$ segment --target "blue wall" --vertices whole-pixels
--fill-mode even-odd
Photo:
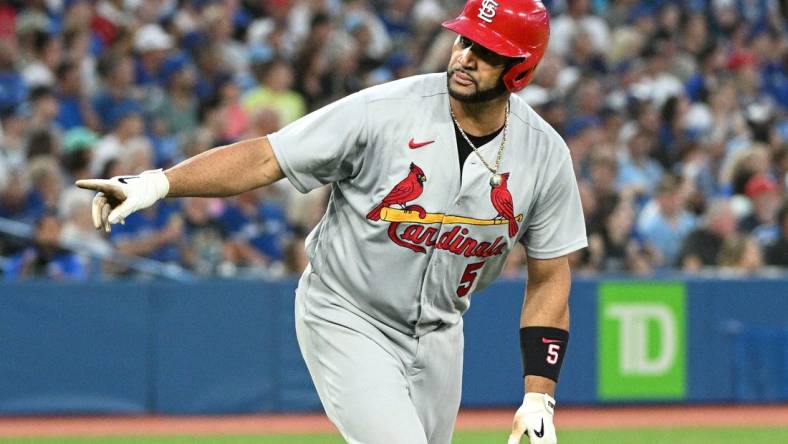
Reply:
[[[208,281],[189,285],[146,282],[126,282],[79,284],[30,283],[0,285],[0,414],[158,412],[168,414],[227,413],[315,410],[321,408],[296,344],[292,312],[295,282]],[[672,401],[707,402],[788,400],[788,279],[780,280],[687,280],[686,394]],[[501,281],[473,297],[472,308],[466,316],[466,339],[463,399],[464,406],[514,406],[522,399],[522,383],[517,330],[523,289],[523,281]],[[598,393],[598,280],[578,279],[574,284],[572,292],[572,338],[562,373],[557,398],[564,404],[601,403]],[[628,401],[655,401],[647,397]]]

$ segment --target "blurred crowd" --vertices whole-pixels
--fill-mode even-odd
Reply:
[[[132,262],[111,258],[143,258],[178,265],[198,275],[279,276],[299,273],[305,265],[303,239],[323,214],[329,190],[325,189],[300,195],[285,181],[229,199],[184,199],[167,201],[129,217],[108,235],[94,231],[90,218],[91,193],[72,187],[73,180],[135,173],[152,168],[165,168],[212,147],[270,133],[313,110],[360,89],[413,74],[445,71],[454,35],[439,26],[443,20],[456,16],[464,4],[459,0],[0,0],[0,219],[31,226],[30,240],[22,240],[0,224],[0,264],[7,280],[41,277],[68,279],[133,276],[138,273]],[[634,273],[644,275],[670,270],[748,274],[788,265],[788,49],[786,3],[775,0],[545,0],[552,16],[550,45],[533,82],[519,94],[564,136],[572,152],[587,221],[589,247],[571,258],[577,273]],[[511,254],[505,274],[523,274],[526,255],[521,247]]]

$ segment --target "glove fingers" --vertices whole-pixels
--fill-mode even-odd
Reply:
[[[523,435],[522,433],[517,433],[516,435],[513,431],[512,433],[509,437],[507,443],[508,444],[519,444],[521,443],[521,439]]]
[[[126,194],[123,190],[122,187],[110,180],[102,179],[87,179],[76,181],[76,185],[81,188],[102,192],[110,200],[122,201],[126,198]]]
[[[125,219],[128,215],[134,211],[134,203],[129,199],[125,199],[116,207],[109,213],[108,218],[109,223],[112,224],[118,223],[120,221]]]
[[[84,179],[82,180],[78,180],[74,183],[79,187],[85,189],[96,191],[103,191],[104,183],[108,181],[104,179]]]
[[[556,431],[554,425],[551,424],[550,428],[547,432],[545,436],[545,443],[550,444],[557,444],[557,438]]]
[[[104,231],[107,233],[111,232],[111,226],[108,220],[108,217],[111,210],[109,203],[106,203],[102,206],[101,211],[101,219]]]
[[[507,444],[519,444],[522,438],[526,432],[526,423],[522,416],[524,415],[522,409],[518,409],[513,421],[512,430]]]
[[[97,193],[94,197],[91,207],[91,214],[93,225],[96,230],[101,230],[103,226],[101,215],[102,207],[106,203],[106,199],[102,193]]]

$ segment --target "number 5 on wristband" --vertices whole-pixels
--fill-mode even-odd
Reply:
[[[561,366],[569,339],[569,332],[560,328],[548,327],[535,327],[525,327],[520,329],[520,341],[523,363],[524,375],[533,375],[545,377],[557,382]]]

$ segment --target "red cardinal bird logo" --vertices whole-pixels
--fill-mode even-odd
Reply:
[[[507,187],[509,172],[501,174],[502,181],[496,186],[492,186],[490,194],[491,201],[493,206],[501,218],[508,220],[508,232],[510,237],[514,237],[518,231],[518,225],[514,215],[512,196]]]
[[[423,170],[413,163],[411,163],[409,172],[406,178],[399,182],[384,198],[381,203],[368,213],[367,219],[376,221],[380,219],[382,208],[393,205],[401,205],[405,210],[407,202],[417,199],[423,193],[423,182],[427,181]]]

